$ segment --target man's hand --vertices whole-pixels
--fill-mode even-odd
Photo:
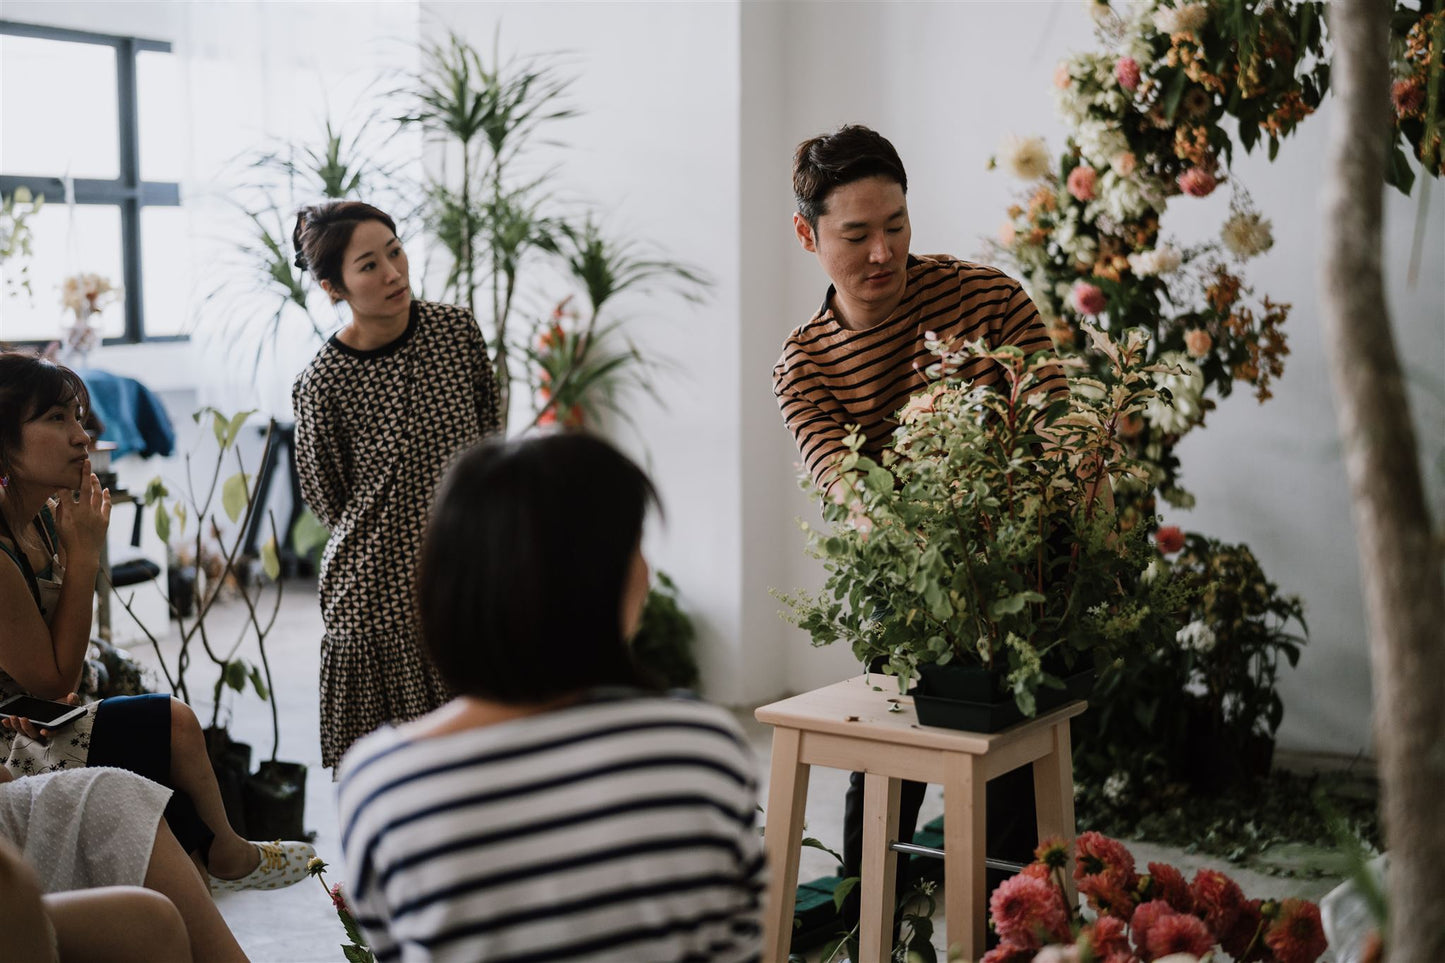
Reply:
[[[56,519],[60,542],[67,554],[67,564],[72,559],[88,558],[98,560],[105,539],[111,512],[110,490],[101,488],[97,474],[92,473],[90,460],[86,459],[81,468],[78,500],[62,492],[56,512]]]

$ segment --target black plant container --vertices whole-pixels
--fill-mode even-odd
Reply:
[[[919,664],[920,682],[911,692],[920,724],[983,733],[998,732],[1026,719],[1011,694],[1003,687],[1008,672],[982,666],[951,663],[947,665]],[[1068,702],[1088,698],[1096,676],[1092,668],[1064,677],[1065,689],[1041,688],[1035,693],[1037,714],[1042,714]]]
[[[255,774],[246,779],[242,793],[246,817],[246,824],[251,838],[259,840],[305,839],[304,816],[307,767],[298,763],[263,761],[259,765]]]

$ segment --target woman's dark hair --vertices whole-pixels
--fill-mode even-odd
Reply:
[[[327,281],[338,291],[345,292],[342,276],[342,259],[356,227],[366,221],[380,221],[395,235],[396,229],[393,219],[380,209],[359,201],[334,201],[302,208],[298,213],[293,235],[293,244],[296,252],[295,265],[302,270],[309,270],[317,281]]]
[[[635,666],[621,628],[621,605],[632,556],[639,545],[648,504],[660,506],[653,484],[638,466],[602,439],[580,432],[567,432],[508,442],[488,440],[460,456],[441,484],[425,538],[418,573],[418,595],[424,644],[443,679],[457,692],[509,704],[537,703],[605,684],[651,687]]]
[[[798,145],[794,155],[793,184],[798,211],[815,231],[819,217],[826,213],[826,198],[835,188],[870,177],[882,176],[898,183],[906,196],[907,190],[907,175],[897,151],[886,138],[869,128],[859,125],[847,125],[833,132],[808,139]]]
[[[84,382],[73,371],[32,354],[17,352],[0,352],[0,474],[8,473],[12,454],[20,445],[23,425],[40,417],[56,405],[78,404],[88,412],[89,396]]]

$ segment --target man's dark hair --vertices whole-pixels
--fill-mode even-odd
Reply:
[[[794,156],[793,185],[798,211],[815,231],[819,217],[826,212],[826,198],[833,189],[868,177],[882,176],[897,182],[906,195],[908,177],[893,144],[876,132],[862,125],[846,125],[831,133],[817,136],[799,143]]]
[[[648,504],[659,504],[653,484],[637,465],[603,440],[579,431],[509,441],[487,441],[464,452],[442,481],[426,534],[418,572],[418,598],[424,645],[444,681],[457,692],[507,704],[539,703],[601,685],[647,686],[622,635],[621,606],[632,556],[639,545]]]

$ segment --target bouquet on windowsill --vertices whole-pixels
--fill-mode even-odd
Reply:
[[[109,279],[99,274],[87,272],[71,275],[62,280],[61,305],[75,315],[75,322],[64,330],[64,343],[67,353],[83,357],[98,344],[100,337],[99,327],[90,320],[109,305],[119,300],[121,296],[121,289],[115,287]]]
[[[991,924],[1002,940],[979,963],[1187,963],[1218,958],[1220,949],[1234,960],[1264,963],[1314,963],[1328,947],[1317,904],[1301,899],[1264,900],[1247,898],[1237,883],[1214,869],[1199,869],[1188,883],[1177,867],[1149,862],[1147,875],[1136,872],[1133,856],[1119,841],[1088,831],[1075,840],[1073,879],[1088,908],[1086,913],[1068,904],[1063,877],[1069,862],[1069,847],[1057,840],[1045,841],[1036,852],[1036,861],[997,888],[990,899]]]

